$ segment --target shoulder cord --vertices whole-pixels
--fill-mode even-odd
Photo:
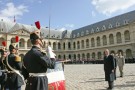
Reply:
[[[21,77],[25,85],[24,77],[20,74],[20,72],[19,71],[11,67],[8,62],[8,57],[7,55],[6,61],[7,65],[10,69]]]

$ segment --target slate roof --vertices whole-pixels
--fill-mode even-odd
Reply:
[[[98,32],[101,32],[105,30],[108,30],[118,27],[125,25],[126,25],[135,21],[135,10],[130,12],[129,12],[121,15],[110,18],[96,23],[82,27],[78,29],[72,30],[73,31],[69,30],[66,30],[62,31],[58,30],[50,29],[50,38],[57,39],[72,38],[70,39],[75,38],[87,35]],[[34,26],[28,25],[17,23],[11,22],[7,22],[3,20],[0,20],[0,32],[7,33],[8,33],[18,30],[25,30],[29,32],[33,32],[31,31],[38,29]],[[41,34],[42,34],[44,38],[48,38],[49,36],[49,29],[44,27],[41,27]]]

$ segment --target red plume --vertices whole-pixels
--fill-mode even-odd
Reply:
[[[6,41],[3,41],[2,44],[5,48],[6,45]]]
[[[15,38],[16,42],[19,42],[19,36],[16,36]]]
[[[40,22],[38,21],[36,22],[35,23],[36,26],[39,30],[40,28]]]

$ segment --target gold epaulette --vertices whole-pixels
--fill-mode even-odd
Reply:
[[[17,62],[21,62],[21,57],[19,55],[15,55],[15,61]]]

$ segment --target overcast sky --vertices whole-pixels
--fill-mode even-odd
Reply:
[[[14,17],[15,15],[16,22],[19,23],[31,25],[32,23],[34,26],[34,22],[36,21],[40,21],[42,27],[48,27],[49,21],[49,15],[50,17],[51,28],[59,30],[63,30],[67,29],[68,30],[72,30],[95,23],[121,14],[131,11],[135,10],[135,0],[0,0],[0,19],[2,19],[5,21],[13,22],[14,21]]]

